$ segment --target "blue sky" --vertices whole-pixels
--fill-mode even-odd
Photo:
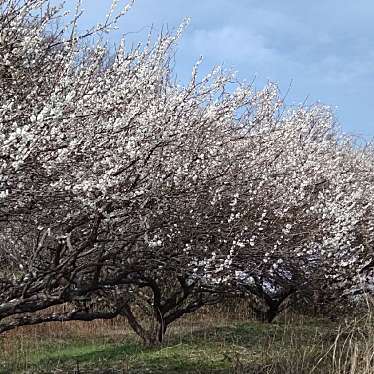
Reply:
[[[152,25],[156,31],[166,26],[171,30],[177,27],[186,16],[191,17],[191,21],[179,45],[176,55],[175,72],[181,81],[186,80],[194,63],[201,54],[204,58],[203,70],[207,72],[213,65],[221,64],[238,72],[239,79],[251,81],[255,78],[255,87],[260,88],[269,80],[277,82],[284,93],[293,82],[286,100],[288,104],[296,104],[306,101],[311,104],[320,101],[333,107],[344,131],[370,138],[374,136],[374,121],[372,117],[374,82],[374,0],[343,1],[339,0],[300,1],[294,0],[153,0],[137,0],[130,12],[120,21],[118,33],[107,36],[114,42],[119,39],[120,33],[130,33],[127,37],[134,41],[142,40]],[[83,0],[84,15],[81,20],[82,28],[103,19],[112,0]],[[67,8],[73,4],[74,0],[67,0]]]

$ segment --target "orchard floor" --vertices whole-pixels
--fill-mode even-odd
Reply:
[[[309,373],[321,374],[346,372],[351,373],[374,373],[374,363],[367,362],[368,371],[353,371],[352,366],[364,367],[364,360],[374,361],[373,357],[364,357],[371,354],[367,325],[362,330],[362,341],[352,333],[352,325],[334,323],[323,319],[281,317],[279,321],[269,325],[222,313],[205,312],[181,320],[171,328],[163,345],[157,348],[145,348],[129,329],[125,321],[120,319],[112,321],[97,321],[90,323],[56,323],[38,326],[20,328],[0,336],[0,373],[73,373],[77,374],[96,373],[250,373],[298,374]],[[357,340],[360,345],[357,349],[353,346]],[[352,359],[358,361],[360,365],[352,363]],[[369,344],[367,353],[364,348]]]

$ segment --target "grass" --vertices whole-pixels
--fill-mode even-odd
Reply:
[[[242,318],[234,320],[228,315],[221,315],[213,320],[212,314],[203,314],[192,316],[179,322],[171,329],[163,346],[156,348],[145,348],[129,329],[125,321],[120,319],[109,322],[97,321],[90,323],[69,323],[20,328],[0,337],[0,373],[189,373],[220,373],[293,374],[313,373],[317,374],[336,373],[365,374],[374,373],[374,350],[374,342],[370,335],[373,331],[373,325],[361,322],[340,325],[322,319],[298,318],[293,320],[285,318],[271,325],[246,320]]]

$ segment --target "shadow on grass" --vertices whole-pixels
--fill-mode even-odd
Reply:
[[[25,352],[25,360],[19,360],[19,357],[9,361],[0,369],[0,373],[16,373],[20,372],[35,373],[68,373],[70,368],[75,369],[81,366],[83,367],[87,365],[94,367],[98,365],[102,367],[111,362],[135,355],[141,349],[137,344],[126,342],[122,344],[110,344],[81,341],[66,341],[57,345],[53,340],[48,342],[40,342],[39,347],[35,341],[35,351]]]
[[[199,351],[195,351],[191,346],[183,344],[156,348],[145,348],[138,345],[125,343],[121,345],[102,347],[87,349],[87,347],[67,349],[40,359],[31,366],[32,372],[45,373],[77,373],[79,368],[79,374],[94,373],[196,373],[229,373],[230,363],[223,357],[217,357],[214,351],[199,347]],[[52,367],[56,371],[50,371]],[[215,357],[211,358],[213,352]]]
[[[47,366],[56,363],[61,364],[73,361],[80,363],[110,362],[136,355],[137,353],[141,351],[141,347],[135,343],[123,342],[124,343],[112,344],[86,344],[82,343],[82,344],[73,343],[57,350],[44,353],[42,357],[38,356],[34,362],[39,366]]]

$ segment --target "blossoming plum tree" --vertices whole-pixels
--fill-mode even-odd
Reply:
[[[2,257],[0,318],[4,321],[1,327],[2,332],[18,325],[57,320],[111,317],[123,308],[122,295],[120,305],[113,313],[85,314],[81,310],[62,315],[24,315],[62,303],[74,301],[97,291],[134,282],[132,274],[140,268],[143,273],[159,266],[155,254],[162,243],[156,234],[168,224],[162,212],[167,210],[167,202],[194,191],[193,199],[199,192],[195,185],[199,175],[214,179],[214,170],[221,168],[222,142],[231,142],[235,110],[247,103],[247,89],[240,89],[229,95],[223,91],[231,77],[216,71],[197,84],[195,69],[188,87],[179,88],[170,82],[169,60],[173,45],[179,36],[180,30],[174,35],[161,35],[153,46],[149,41],[144,48],[127,49],[124,40],[108,64],[108,50],[100,44],[84,48],[80,41],[86,35],[111,28],[110,14],[106,23],[82,36],[75,33],[76,19],[71,23],[69,38],[65,29],[52,31],[54,22],[63,16],[58,8],[49,7],[47,1],[30,0],[25,2],[5,1],[1,2],[1,215]]]

